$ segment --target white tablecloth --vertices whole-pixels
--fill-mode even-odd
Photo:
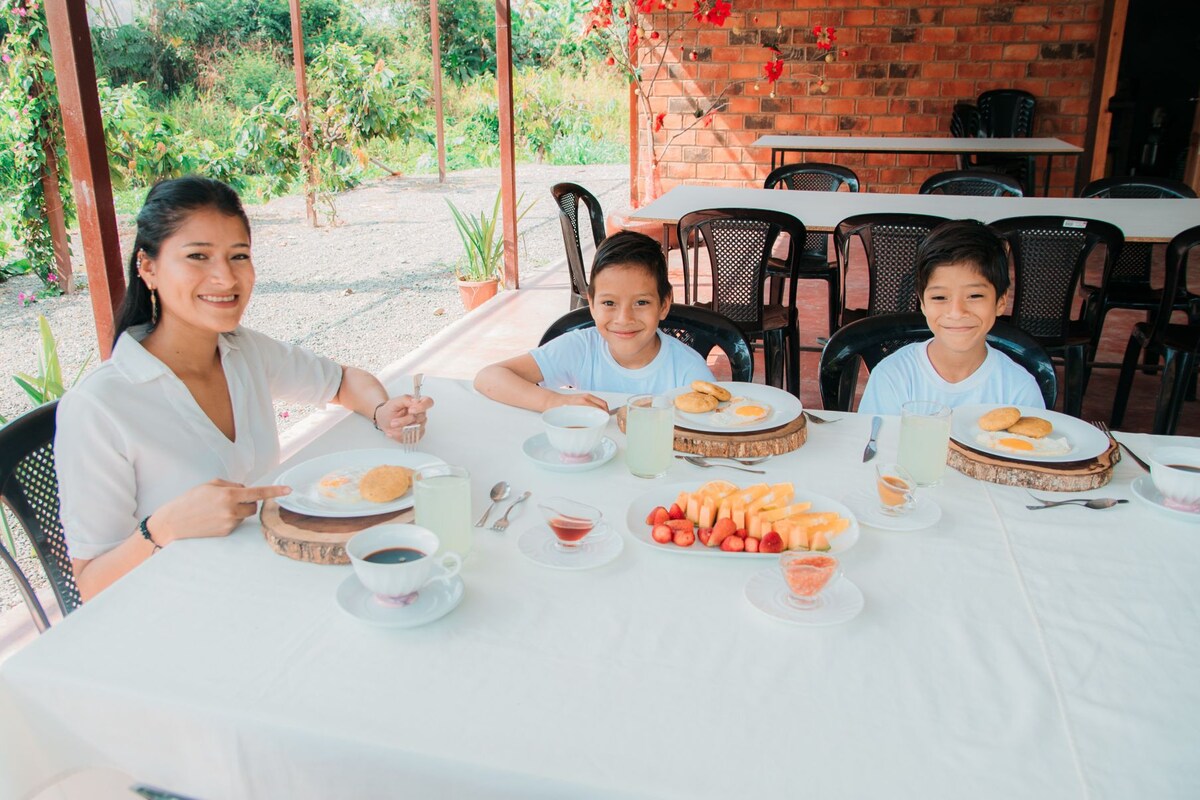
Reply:
[[[1076,508],[1028,512],[1023,490],[984,484],[950,471],[932,495],[945,512],[938,526],[915,533],[890,533],[864,527],[860,543],[841,558],[846,574],[865,593],[865,611],[848,625],[796,628],[761,615],[742,596],[746,580],[772,561],[692,557],[653,551],[631,540],[615,563],[587,572],[552,572],[523,559],[515,542],[539,517],[530,501],[504,537],[482,530],[463,572],[467,597],[454,613],[427,627],[405,630],[372,628],[340,612],[333,593],[352,569],[298,563],[272,553],[252,522],[225,539],[175,543],[0,667],[0,798],[18,797],[73,767],[106,766],[185,794],[209,798],[668,797],[1193,798],[1200,794],[1200,529],[1135,503],[1100,512]],[[539,430],[537,415],[489,403],[462,383],[429,379],[426,390],[438,401],[423,449],[471,469],[477,517],[492,483],[503,478],[541,498],[560,493],[598,506],[620,530],[629,500],[655,484],[629,476],[620,457],[596,471],[568,474],[540,471],[522,456],[519,443]],[[836,425],[812,426],[806,447],[769,463],[772,474],[835,498],[869,487],[870,468],[860,463],[870,419],[854,415]],[[345,419],[297,458],[383,443],[368,422]],[[753,476],[676,464],[660,483]],[[1127,459],[1102,495],[1128,497],[1139,468]],[[888,418],[881,433],[881,459],[895,455],[899,421]],[[1151,436],[1122,435],[1135,449],[1152,450]]]

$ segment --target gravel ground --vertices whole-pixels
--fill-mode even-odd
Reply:
[[[257,282],[244,322],[248,326],[279,339],[296,342],[342,363],[376,371],[407,354],[463,314],[450,267],[462,252],[446,199],[469,213],[491,208],[499,185],[498,169],[453,172],[443,186],[430,176],[390,178],[372,182],[337,198],[339,226],[310,229],[304,220],[304,197],[290,196],[249,208]],[[42,301],[22,309],[17,297],[40,287],[36,278],[26,276],[0,284],[0,416],[10,419],[30,407],[22,390],[4,376],[38,370],[37,315],[45,314],[57,339],[63,374],[72,377],[87,360],[89,369],[96,365],[96,338],[90,299],[85,288],[72,296]],[[520,223],[522,275],[559,264],[564,254],[556,207],[548,189],[557,182],[572,181],[588,187],[608,210],[628,202],[628,165],[569,166],[525,165],[517,168],[517,192],[536,202]],[[0,613],[20,602],[12,579],[0,569]],[[312,408],[280,404],[277,409],[281,431],[306,416]],[[40,569],[26,547],[18,547],[18,559],[31,579],[42,580]],[[123,250],[127,258],[133,236],[132,219],[120,219]],[[76,237],[73,247],[77,270],[83,279],[82,249]]]

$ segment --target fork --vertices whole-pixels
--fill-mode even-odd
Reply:
[[[421,423],[414,423],[409,425],[404,426],[401,431],[400,442],[404,452],[414,452],[421,437]],[[421,389],[423,378],[423,373],[416,373],[413,377],[413,392],[412,397],[415,402],[421,399]]]
[[[839,422],[844,418],[824,418],[816,415],[804,409],[803,413],[807,420],[816,424],[829,424]]]
[[[1126,445],[1115,438],[1111,433],[1107,424],[1102,421],[1093,421],[1091,424],[1102,432],[1118,445],[1120,449],[1128,455],[1140,466],[1146,471],[1150,471],[1149,465]]]
[[[699,467],[706,468],[714,468],[718,467],[732,469],[757,474],[766,474],[764,470],[752,469],[747,467],[730,464],[717,464],[711,463],[706,459],[698,456],[682,455],[676,455],[677,458]]]
[[[506,510],[504,514],[491,525],[491,529],[499,533],[505,532],[510,524],[508,518],[510,513],[520,504],[531,496],[531,491],[525,491],[522,495],[515,500]]]

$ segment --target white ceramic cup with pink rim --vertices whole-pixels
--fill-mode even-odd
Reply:
[[[350,538],[345,546],[346,553],[361,583],[384,603],[396,605],[407,605],[421,589],[436,581],[447,581],[457,575],[461,567],[461,557],[451,551],[436,556],[440,544],[438,536],[428,529],[413,524],[384,524],[367,529]]]
[[[552,408],[544,412],[541,417],[550,445],[563,456],[565,460],[586,460],[594,448],[600,443],[610,416],[607,412],[592,406],[566,405]]]
[[[1151,468],[1151,477],[1155,486],[1164,499],[1164,504],[1173,509],[1196,513],[1200,513],[1200,447],[1173,446],[1159,447],[1145,459]]]

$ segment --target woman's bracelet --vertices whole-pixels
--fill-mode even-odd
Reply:
[[[162,549],[161,545],[160,545],[154,541],[148,527],[149,515],[140,521],[138,528],[143,538],[154,546],[154,553]]]
[[[379,426],[377,420],[377,416],[378,412],[383,406],[387,404],[388,400],[385,400],[377,405],[374,410],[372,417],[373,424],[376,430],[382,432],[382,430]]]

